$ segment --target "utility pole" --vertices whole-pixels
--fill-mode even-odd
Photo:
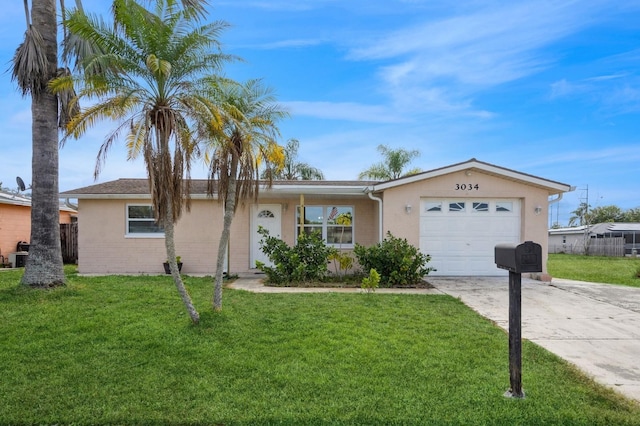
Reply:
[[[589,188],[587,184],[584,190],[585,192],[584,205],[584,209],[582,213],[581,223],[584,227],[583,242],[584,254],[588,254],[589,250]]]

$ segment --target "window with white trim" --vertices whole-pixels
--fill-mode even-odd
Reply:
[[[304,208],[304,232],[309,235],[314,232],[319,232],[327,245],[339,247],[350,248],[354,246],[354,208],[351,206],[334,206],[336,205],[312,206],[306,205]],[[296,237],[300,232],[300,207],[298,206],[296,210]]]
[[[506,202],[502,201],[504,202],[496,202],[496,212],[512,212],[513,210],[513,203],[511,202]]]
[[[164,230],[162,226],[155,221],[153,207],[150,205],[127,205],[126,212],[126,236],[137,236],[160,237],[164,236]]]
[[[450,202],[449,205],[449,212],[465,212],[465,202],[459,201],[461,202]]]
[[[473,211],[474,213],[481,212],[489,212],[489,203],[485,202],[473,202],[472,205]]]
[[[442,204],[444,204],[440,201],[436,202],[426,202],[425,205],[425,212],[442,212]]]

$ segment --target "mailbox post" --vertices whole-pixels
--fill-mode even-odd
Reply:
[[[521,272],[542,272],[542,253],[540,245],[529,240],[519,245],[507,244],[500,244],[495,246],[495,262],[498,268],[509,270],[509,354],[510,388],[505,395],[516,398],[524,398],[522,387],[521,349],[522,345],[521,332]]]

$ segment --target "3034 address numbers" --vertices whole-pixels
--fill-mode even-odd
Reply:
[[[458,183],[459,184],[455,184],[455,190],[479,190],[479,184],[465,183],[462,184]]]

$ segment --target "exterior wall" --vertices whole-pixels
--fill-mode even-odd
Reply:
[[[0,206],[0,255],[4,256],[7,262],[9,253],[16,252],[17,247],[17,243],[21,241],[30,242],[31,220],[31,210],[30,206],[26,206],[7,204],[2,203]],[[72,213],[67,211],[60,211],[60,218],[59,223],[71,223]]]
[[[62,224],[67,224],[72,222],[72,217],[75,216],[75,213],[73,213],[66,211],[60,211],[60,216],[59,223]]]
[[[389,231],[396,237],[405,238],[414,246],[419,247],[420,211],[420,199],[424,197],[470,199],[485,198],[516,198],[521,200],[521,241],[532,241],[541,245],[543,256],[543,273],[546,273],[546,258],[548,250],[548,231],[547,227],[548,215],[548,194],[546,190],[491,175],[478,170],[472,170],[470,176],[466,175],[464,171],[456,172],[388,189],[384,193],[383,213],[385,234]],[[456,184],[478,185],[479,190],[456,190]],[[408,203],[413,207],[410,214],[406,214],[405,207]],[[534,213],[536,205],[542,208],[539,214]]]
[[[126,235],[126,209],[128,204],[151,204],[147,198],[137,200],[79,200],[78,217],[78,268],[80,273],[91,274],[138,274],[142,273],[155,274],[164,273],[162,263],[167,259],[164,236],[132,237]],[[211,273],[211,264],[215,265],[216,244],[221,231],[222,211],[218,204],[210,200],[193,200],[190,213],[185,211],[175,227],[175,236],[176,254],[182,257],[183,273]],[[217,220],[215,213],[220,213]]]
[[[30,214],[31,210],[29,206],[22,206],[7,204],[0,204],[0,254],[5,257],[7,263],[9,254],[16,252],[18,242],[23,241],[30,242],[30,237],[31,221]]]
[[[131,204],[150,204],[150,199],[128,200],[109,200],[79,199],[78,215],[79,272],[85,274],[164,274],[162,263],[166,260],[165,241],[164,237],[126,237],[126,205]],[[222,231],[223,215],[222,205],[216,201],[207,200],[192,200],[191,212],[184,212],[175,229],[176,254],[181,256],[183,264],[182,272],[186,274],[214,274],[220,236]],[[250,272],[251,236],[253,202],[238,206],[231,228],[228,262],[228,270],[232,273]],[[371,200],[363,197],[358,199],[334,197],[317,198],[305,196],[305,205],[354,205],[355,242],[366,245],[377,243],[377,204]],[[282,208],[282,239],[290,245],[294,243],[296,230],[295,213],[299,198],[264,198],[258,204],[280,204]]]
[[[548,236],[549,244],[549,253],[559,253],[584,254],[587,240],[584,231],[579,233],[571,232],[564,234],[553,234]]]

